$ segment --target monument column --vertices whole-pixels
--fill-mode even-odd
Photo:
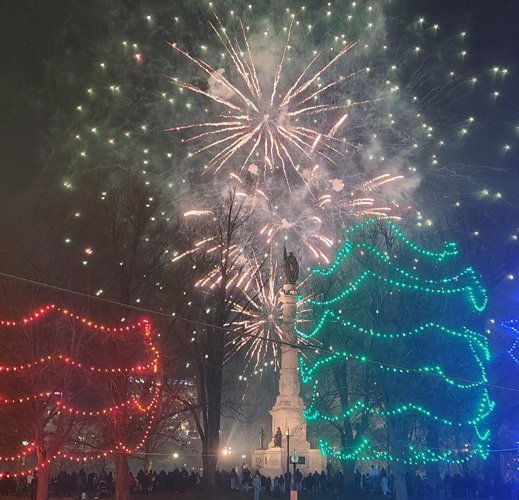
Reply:
[[[305,407],[304,403],[300,394],[300,380],[298,370],[298,362],[297,337],[294,327],[297,305],[297,289],[296,284],[299,273],[299,266],[296,258],[291,251],[289,256],[284,248],[284,263],[285,283],[280,291],[279,300],[282,306],[282,328],[284,335],[284,341],[291,345],[284,344],[281,349],[281,365],[279,383],[279,394],[276,399],[276,403],[270,412],[272,416],[272,426],[273,432],[280,428],[284,437],[290,429],[291,448],[290,453],[294,449],[309,449],[310,445],[306,439],[306,422],[303,417],[302,413]]]
[[[296,287],[292,284],[284,284],[280,295],[279,300],[282,305],[282,328],[284,335],[284,340],[293,345],[282,345],[281,350],[281,364],[279,384],[279,396],[288,398],[300,396],[300,383],[298,371],[298,352],[295,346],[297,343],[297,337],[294,330],[297,302]]]
[[[284,260],[285,282],[279,295],[279,300],[282,307],[282,328],[285,343],[281,348],[281,364],[279,382],[279,392],[274,405],[270,412],[272,419],[272,439],[269,443],[267,450],[257,450],[253,452],[253,466],[272,478],[277,475],[286,472],[286,460],[287,452],[291,457],[295,449],[301,458],[298,468],[305,475],[311,472],[325,470],[326,464],[326,458],[322,456],[319,450],[310,448],[310,443],[306,440],[307,430],[306,422],[303,416],[305,405],[300,393],[301,389],[298,366],[298,351],[297,346],[298,340],[294,327],[297,305],[297,289],[296,284],[299,272],[299,267],[296,259],[291,251],[288,256],[284,248]],[[290,431],[290,450],[287,451],[286,432]],[[277,440],[274,436],[278,433]]]

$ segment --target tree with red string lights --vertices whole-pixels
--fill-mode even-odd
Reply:
[[[10,470],[4,470],[3,476],[17,477],[38,472],[37,500],[47,499],[51,465],[58,457],[82,463],[112,455],[117,465],[117,457],[140,451],[149,436],[160,397],[161,379],[158,348],[155,344],[151,324],[146,320],[121,327],[111,327],[100,324],[65,309],[50,304],[19,320],[3,320],[0,325],[4,348],[0,354],[0,384],[3,410],[18,416],[20,425],[2,429],[2,434],[11,434],[13,443],[29,442],[27,446],[12,450],[12,455],[2,457],[2,463],[11,462]],[[14,463],[23,461],[27,465],[21,470],[13,470]],[[125,433],[110,432],[117,426],[124,428]],[[119,495],[126,495],[123,489]]]
[[[97,397],[101,400],[109,399],[114,409],[106,419],[104,423],[104,434],[98,446],[108,447],[114,451],[113,458],[115,466],[116,498],[121,500],[128,497],[128,475],[129,471],[127,459],[128,455],[136,451],[144,452],[144,446],[154,428],[154,423],[160,404],[161,377],[159,373],[158,358],[158,352],[153,344],[148,344],[147,340],[151,334],[150,326],[146,325],[144,335],[144,343],[137,338],[111,341],[102,354],[108,362],[116,358],[119,366],[129,365],[132,359],[139,359],[142,364],[149,358],[148,366],[141,365],[142,369],[130,376],[118,372],[94,385],[98,392]],[[144,360],[139,352],[144,347],[148,352]],[[120,406],[120,401],[127,403],[124,407]]]
[[[74,194],[73,199],[47,200],[40,212],[42,217],[34,217],[25,228],[23,240],[26,244],[6,249],[10,258],[5,271],[61,287],[129,306],[108,306],[100,308],[97,301],[84,297],[76,299],[68,292],[51,292],[35,283],[19,297],[17,287],[5,288],[5,295],[9,302],[24,303],[24,295],[33,295],[35,301],[52,299],[74,304],[75,310],[96,310],[96,317],[109,318],[126,326],[136,315],[131,306],[159,310],[176,311],[182,315],[191,299],[182,292],[190,287],[194,271],[181,263],[181,271],[173,274],[164,267],[170,263],[176,240],[180,239],[178,228],[169,217],[171,212],[156,186],[150,185],[138,175],[121,169],[112,172],[85,176],[89,182],[83,190]],[[132,418],[132,425],[128,427],[115,420],[107,421],[101,431],[108,437],[90,445],[103,448],[112,446],[110,439],[116,432],[121,442],[129,442],[145,423]],[[115,465],[122,471],[116,474],[116,488],[119,493],[126,491],[124,498],[129,495],[127,484],[127,455],[120,450]],[[131,390],[125,379],[113,377],[111,389],[114,402],[128,399],[123,396]],[[128,359],[127,343],[123,342],[112,348],[113,361]],[[161,406],[169,407],[168,412],[176,413],[175,402],[161,400]],[[178,373],[169,370],[168,380],[174,380]],[[160,326],[163,331],[172,325],[166,322]],[[103,431],[111,426],[115,432]],[[171,343],[166,347],[175,349]]]
[[[63,317],[53,325],[45,318],[52,309],[41,309],[28,318],[17,321],[4,321],[2,325],[2,343],[4,348],[0,354],[2,366],[0,382],[2,388],[3,406],[16,407],[12,410],[19,419],[21,426],[17,429],[8,429],[7,432],[17,431],[22,433],[16,439],[18,449],[13,450],[13,455],[18,455],[25,452],[34,454],[39,477],[38,488],[38,498],[46,498],[49,479],[49,466],[70,436],[76,420],[74,415],[59,410],[59,401],[70,396],[71,388],[78,374],[66,360],[78,359],[78,345],[86,340],[83,329],[73,328],[67,317]],[[28,440],[30,444],[25,451],[21,447],[22,440]]]

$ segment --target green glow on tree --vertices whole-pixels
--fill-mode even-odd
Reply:
[[[297,327],[299,336],[319,341],[324,348],[300,359],[302,381],[311,390],[312,398],[304,414],[308,421],[335,426],[343,424],[355,429],[351,442],[337,447],[325,435],[319,440],[322,452],[341,461],[381,459],[410,465],[437,462],[461,463],[476,457],[487,458],[490,440],[487,419],[494,406],[488,394],[486,368],[490,360],[487,337],[477,332],[480,314],[487,305],[487,294],[472,267],[463,265],[456,244],[447,242],[439,251],[429,250],[414,243],[393,223],[370,220],[348,229],[343,247],[328,268],[313,270],[315,296],[308,302],[313,309],[313,320]]]

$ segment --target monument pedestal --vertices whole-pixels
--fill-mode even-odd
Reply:
[[[270,411],[272,418],[272,432],[273,436],[279,428],[282,435],[282,447],[275,446],[274,438],[269,442],[267,450],[254,450],[252,458],[252,469],[259,470],[261,474],[273,478],[286,472],[287,468],[287,457],[293,455],[295,449],[300,457],[297,467],[304,477],[310,473],[319,472],[326,470],[326,459],[318,449],[311,449],[310,444],[307,440],[307,431],[306,422],[303,416],[305,405],[300,395],[300,383],[298,369],[298,354],[296,348],[288,345],[282,347],[281,365],[279,385],[279,393],[274,406]],[[285,335],[285,340],[295,345],[298,341],[293,328],[295,318],[297,298],[295,284],[285,284],[279,297],[283,310],[283,321],[282,328]],[[287,451],[287,431],[290,435],[290,449]],[[292,465],[289,469],[292,473]]]
[[[251,468],[253,473],[257,470],[263,475],[272,479],[277,476],[286,474],[287,458],[287,452],[286,448],[277,448],[270,448],[263,450],[256,450],[253,452]],[[312,449],[300,450],[296,448],[300,458],[299,463],[296,467],[304,477],[311,473],[317,472],[326,471],[326,459],[318,449]],[[290,472],[293,472],[293,467],[290,463]],[[291,449],[289,455],[292,455],[294,450]]]

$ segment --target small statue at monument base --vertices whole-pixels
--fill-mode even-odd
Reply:
[[[274,447],[282,447],[282,433],[280,427],[277,427],[276,433],[275,434],[273,438],[274,442]]]

